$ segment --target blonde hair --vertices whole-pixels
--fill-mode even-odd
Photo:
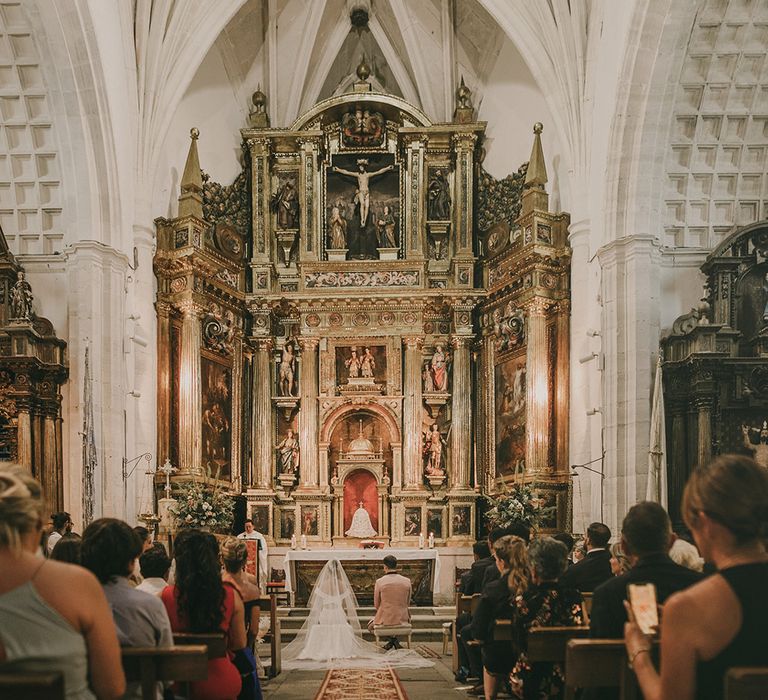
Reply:
[[[22,549],[22,536],[40,527],[43,508],[42,490],[39,483],[27,472],[18,466],[9,464],[0,464],[0,547],[6,547],[15,553],[20,553]]]
[[[768,535],[768,470],[746,456],[736,455],[722,455],[704,466],[697,467],[691,475],[683,493],[682,512],[686,525],[690,528],[694,527],[700,512],[704,512],[713,520],[721,524],[733,534],[738,544],[748,543]]]
[[[529,568],[526,544],[523,539],[514,535],[506,535],[495,541],[493,545],[493,550],[496,558],[503,562],[508,573],[507,580],[510,592],[510,598],[513,599],[524,592],[528,586],[529,580]]]
[[[244,540],[228,537],[223,543],[221,547],[221,555],[224,566],[227,571],[231,573],[236,573],[242,569],[247,560],[247,547]]]

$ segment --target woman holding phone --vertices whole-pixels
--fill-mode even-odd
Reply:
[[[717,567],[718,573],[670,597],[664,606],[661,622],[661,676],[657,672],[650,657],[651,638],[643,633],[627,605],[630,622],[625,625],[625,641],[629,663],[634,669],[646,700],[711,700],[722,698],[725,672],[733,666],[768,666],[768,600],[764,594],[768,589],[768,559],[764,541],[768,533],[768,470],[749,458],[737,455],[725,455],[694,471],[685,488],[682,505],[683,516],[704,559]]]

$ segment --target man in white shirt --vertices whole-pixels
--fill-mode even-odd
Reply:
[[[61,539],[64,534],[69,534],[72,530],[73,524],[69,513],[65,512],[57,512],[52,515],[53,530],[49,536],[47,542],[47,554],[50,555],[57,542]]]
[[[257,540],[260,542],[258,553],[259,584],[262,590],[265,590],[268,579],[269,572],[268,563],[268,552],[266,539],[263,535],[255,530],[252,520],[250,518],[245,521],[245,531],[237,535],[238,539]]]
[[[167,580],[171,565],[171,561],[167,554],[164,546],[160,543],[154,543],[151,547],[140,556],[140,562],[143,580],[135,589],[155,595],[159,595],[167,585]]]

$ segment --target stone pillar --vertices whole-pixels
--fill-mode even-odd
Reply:
[[[181,335],[181,355],[179,401],[179,469],[181,474],[199,473],[202,467],[202,407],[201,384],[201,333],[200,322],[195,309],[191,304],[182,308],[183,316]]]
[[[453,336],[451,342],[453,349],[452,404],[451,457],[450,486],[452,491],[462,491],[470,489],[470,468],[471,462],[470,441],[468,437],[471,433],[471,398],[472,392],[470,366],[470,350],[471,336]]]
[[[423,340],[419,337],[404,337],[405,349],[403,431],[403,488],[407,490],[423,490],[422,437],[422,355],[421,351]]]
[[[319,487],[318,446],[318,339],[305,337],[298,340],[302,349],[301,362],[300,387],[301,406],[299,417],[300,471],[300,490],[316,491]]]
[[[546,326],[547,306],[540,300],[535,300],[527,306],[528,320],[528,337],[526,357],[526,391],[527,413],[526,438],[526,474],[541,475],[548,470],[548,433],[549,421],[548,410],[549,404],[547,331]]]
[[[260,490],[270,490],[272,486],[272,468],[274,448],[274,437],[272,427],[271,388],[272,382],[270,361],[273,344],[271,339],[265,338],[259,338],[254,341],[253,374],[253,387],[252,452],[253,463],[251,471],[253,481],[251,485]]]
[[[317,219],[320,209],[315,206],[315,201],[318,197],[319,185],[315,165],[320,144],[319,138],[315,137],[297,139],[301,149],[301,170],[299,174],[300,194],[303,198],[300,211],[300,227],[301,249],[299,253],[301,260],[317,260],[320,248],[320,227]]]
[[[19,405],[17,417],[18,453],[18,458],[20,466],[32,473],[33,465],[33,446],[32,427],[30,407],[26,401]]]

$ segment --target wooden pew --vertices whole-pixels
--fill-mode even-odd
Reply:
[[[628,666],[625,646],[623,640],[587,639],[573,639],[568,642],[566,650],[565,675],[566,692],[565,699],[574,698],[575,688],[602,687],[619,687],[621,700],[643,700],[635,674]],[[654,658],[657,659],[658,651],[658,642],[654,642]]]
[[[157,700],[157,682],[176,682],[188,684],[193,681],[206,680],[208,671],[207,665],[208,651],[203,644],[163,648],[153,647],[123,647],[122,652],[122,661],[127,683],[141,683],[142,700]]]
[[[7,698],[15,700],[65,700],[64,681],[63,673],[34,674],[5,672],[0,666],[0,698]]]
[[[266,610],[268,611],[270,620],[270,627],[268,632],[264,635],[263,640],[270,642],[270,669],[268,677],[273,678],[281,672],[281,648],[282,644],[280,620],[277,615],[277,595],[273,593],[267,598],[262,598],[257,601],[262,613]]]
[[[458,670],[458,663],[459,659],[458,648],[458,640],[457,636],[459,632],[456,628],[455,620],[463,613],[467,613],[474,614],[480,602],[481,594],[476,594],[468,596],[460,594],[457,590],[456,595],[456,613],[452,627],[452,669],[455,674]]]
[[[725,700],[765,700],[768,696],[768,667],[739,667],[729,669],[725,678],[724,692]]]
[[[285,580],[285,571],[280,569],[272,568],[270,572],[269,581],[266,582],[266,592],[268,596],[274,594],[277,596],[278,604],[282,598],[286,606],[290,606],[290,593],[285,590],[286,585]]]
[[[582,605],[584,620],[585,625],[589,625],[591,614],[593,598],[593,594],[589,592],[582,593],[583,605]]]
[[[204,634],[188,633],[173,633],[174,643],[177,646],[204,645],[207,647],[207,657],[209,660],[226,656],[227,650],[227,640],[223,632],[221,633]]]
[[[588,626],[555,626],[553,627],[534,627],[529,630],[527,642],[527,657],[530,662],[547,662],[558,663],[564,666],[566,661],[566,650],[568,642],[572,639],[588,638],[589,630]]]

